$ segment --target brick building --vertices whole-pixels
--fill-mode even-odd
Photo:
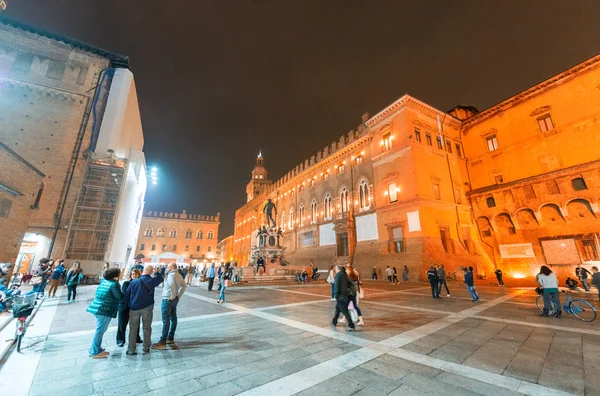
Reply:
[[[564,273],[577,263],[598,264],[599,238],[598,234],[600,154],[596,149],[600,134],[598,110],[600,102],[600,56],[597,56],[481,112],[471,107],[459,106],[446,113],[406,95],[372,117],[365,115],[360,125],[297,166],[277,181],[268,181],[263,157],[259,156],[247,190],[248,202],[235,213],[234,258],[243,265],[253,261],[250,252],[253,233],[264,220],[262,209],[268,197],[278,204],[277,222],[284,232],[285,260],[302,266],[312,260],[321,268],[347,259],[364,272],[377,265],[380,271],[388,265],[400,268],[406,264],[415,276],[421,276],[430,264],[443,263],[449,273],[460,273],[460,267],[473,265],[481,276],[490,276],[497,266],[513,278],[532,278],[541,264],[548,263]]]
[[[228,262],[233,261],[233,247],[234,235],[226,237],[217,243],[217,253],[216,257],[218,262]]]
[[[30,262],[49,256],[82,261],[85,270],[92,272],[105,261],[124,265],[129,260],[138,232],[139,220],[136,212],[141,212],[146,185],[142,130],[134,83],[127,58],[110,52],[15,21],[0,16],[0,138],[1,142],[45,175],[41,184],[36,182],[37,202],[29,215],[21,251],[9,257],[21,272],[30,271]],[[0,167],[11,170],[10,163],[1,163]],[[131,229],[135,230],[131,239]]]
[[[143,214],[136,253],[136,257],[151,258],[155,257],[166,252],[171,252],[183,258],[192,260],[207,260],[214,261],[217,257],[218,228],[220,223],[220,214],[213,216],[194,214],[188,214],[185,210],[181,213],[147,211]]]

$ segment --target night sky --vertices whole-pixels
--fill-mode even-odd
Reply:
[[[150,188],[146,197],[146,209],[222,215],[219,239],[232,233],[234,210],[245,202],[245,188],[260,148],[273,181],[360,123],[362,112],[374,114],[406,92],[443,111],[459,104],[473,105],[482,110],[600,52],[600,1],[490,1],[380,1],[192,0],[8,0],[5,15],[130,57],[131,69],[135,75],[145,137],[145,153],[148,164],[159,167],[160,184]]]

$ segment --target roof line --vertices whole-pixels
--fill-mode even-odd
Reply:
[[[24,194],[0,182],[0,190],[6,191],[14,196],[24,196]]]
[[[45,177],[46,175],[33,165],[18,154],[11,149],[6,145],[0,141],[0,148],[1,148],[7,151],[8,153],[16,158],[24,164],[35,172],[42,177]]]
[[[21,30],[68,44],[74,47],[109,59],[113,67],[120,68],[129,68],[129,57],[111,52],[98,47],[93,46],[84,42],[76,40],[60,34],[48,31],[4,16],[0,16],[0,23]]]

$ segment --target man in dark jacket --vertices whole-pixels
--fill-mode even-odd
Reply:
[[[580,281],[586,292],[590,292],[590,288],[587,278],[588,280],[588,275],[592,275],[591,274],[586,268],[582,267],[580,263],[576,268],[576,274]]]
[[[500,287],[504,287],[503,277],[503,273],[500,268],[497,268],[495,272],[495,275],[498,281]]]
[[[344,315],[348,323],[349,328],[348,331],[354,331],[355,327],[348,310],[348,304],[350,281],[343,266],[338,265],[335,269],[336,273],[334,285],[334,296],[336,300],[336,307],[334,316],[331,323],[336,327],[340,313]]]
[[[430,283],[431,288],[432,292],[432,296],[435,300],[440,298],[439,294],[439,290],[438,286],[439,280],[437,272],[434,266],[430,266],[430,268],[427,273],[427,277]]]
[[[144,353],[149,353],[151,342],[151,326],[153,317],[154,295],[155,288],[163,282],[163,278],[160,274],[156,273],[152,277],[153,269],[152,265],[147,265],[144,269],[143,275],[139,278],[131,282],[124,294],[124,301],[130,308],[130,319],[129,323],[130,327],[127,355],[136,355],[136,346],[137,336],[139,333],[140,317],[143,325],[143,349]]]

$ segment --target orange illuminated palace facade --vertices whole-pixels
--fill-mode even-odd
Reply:
[[[254,262],[251,253],[253,235],[264,220],[263,208],[268,198],[277,204],[277,226],[281,228],[285,248],[283,260],[295,265],[309,264],[312,259],[322,270],[336,263],[350,261],[368,277],[375,265],[380,273],[388,265],[401,271],[406,264],[413,279],[422,278],[429,265],[442,263],[448,272],[460,276],[462,267],[473,265],[479,276],[491,278],[495,269],[500,268],[508,277],[532,279],[542,264],[548,264],[562,276],[573,272],[573,266],[599,264],[600,200],[600,58],[599,55],[481,112],[471,107],[459,106],[446,113],[406,95],[372,117],[366,114],[358,127],[320,150],[276,181],[269,180],[262,155],[258,157],[247,191],[248,202],[235,212],[234,258],[242,265]]]

